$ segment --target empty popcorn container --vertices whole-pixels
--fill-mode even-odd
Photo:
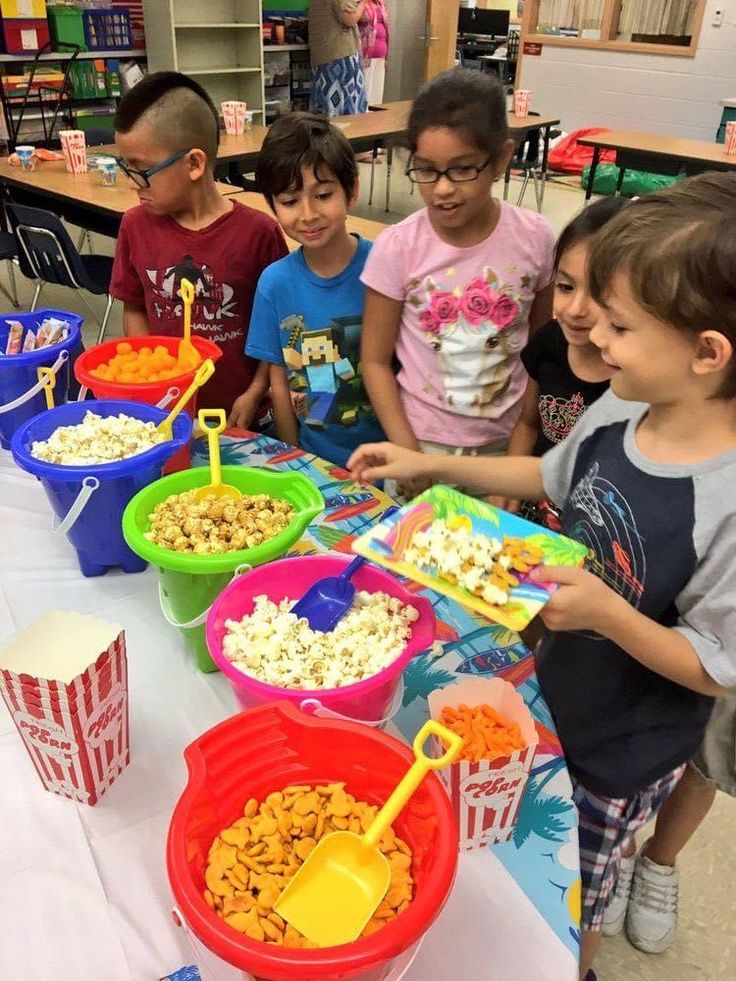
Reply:
[[[459,825],[461,850],[471,850],[507,840],[511,838],[536,751],[538,736],[533,719],[522,698],[511,684],[499,678],[468,678],[431,693],[428,698],[431,717],[439,721],[443,708],[458,708],[464,704],[471,708],[483,705],[491,705],[507,722],[518,724],[525,746],[510,755],[473,762],[461,759],[438,773],[451,797]]]
[[[0,653],[0,691],[45,790],[81,803],[95,805],[130,760],[129,743],[127,661],[124,630],[117,625],[69,611],[48,612],[25,630],[15,635]]]

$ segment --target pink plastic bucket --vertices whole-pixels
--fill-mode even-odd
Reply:
[[[357,590],[384,592],[416,608],[420,615],[413,625],[413,632],[409,643],[393,663],[371,678],[336,689],[284,689],[266,684],[248,676],[229,662],[222,649],[226,620],[239,620],[254,610],[254,597],[264,594],[275,603],[287,598],[296,600],[320,578],[340,575],[352,558],[333,555],[319,555],[283,559],[257,568],[234,580],[220,595],[211,607],[206,627],[207,645],[213,661],[230,682],[240,704],[246,709],[279,699],[286,699],[308,711],[323,709],[359,721],[375,722],[382,719],[400,684],[403,670],[412,657],[430,647],[435,638],[435,615],[430,601],[411,593],[392,575],[367,563],[351,578]]]

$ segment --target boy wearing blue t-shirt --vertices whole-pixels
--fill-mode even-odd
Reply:
[[[359,358],[364,292],[360,278],[371,243],[347,232],[346,217],[358,194],[358,172],[352,148],[342,133],[325,118],[306,113],[294,113],[277,120],[270,129],[259,157],[256,178],[287,235],[302,245],[300,249],[269,267],[259,278],[245,353],[269,364],[272,400],[278,437],[343,467],[354,449],[363,442],[384,438],[363,386]],[[298,417],[294,406],[301,404],[303,408]]]

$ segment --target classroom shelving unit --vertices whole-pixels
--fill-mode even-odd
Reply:
[[[310,71],[309,48],[308,44],[270,44],[263,47],[264,61],[264,81],[266,122],[270,122],[278,113],[291,109],[305,110],[309,108],[310,91]]]
[[[219,111],[219,103],[226,100],[245,100],[257,123],[264,122],[263,52],[261,23],[262,13],[262,0],[147,0],[143,0],[144,18],[149,71],[178,70],[196,79],[206,89]]]

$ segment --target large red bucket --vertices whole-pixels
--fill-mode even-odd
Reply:
[[[260,799],[291,784],[323,784],[341,780],[357,799],[382,806],[414,761],[411,748],[393,737],[357,723],[327,720],[305,715],[288,702],[279,701],[241,713],[208,731],[185,750],[190,780],[173,813],[167,843],[167,870],[176,904],[188,928],[215,956],[260,981],[377,981],[387,976],[387,969],[420,941],[445,905],[455,877],[458,858],[458,829],[449,797],[435,773],[428,774],[394,824],[395,832],[412,847],[415,893],[409,908],[379,931],[353,943],[323,949],[294,949],[256,942],[232,929],[209,908],[203,897],[208,850],[217,834],[242,815],[245,802],[252,797]]]
[[[117,345],[122,340],[118,338],[90,348],[77,358],[74,367],[76,377],[80,384],[89,388],[97,399],[115,399],[135,401],[157,406],[169,396],[168,404],[172,404],[193,381],[196,368],[171,379],[151,382],[127,383],[99,378],[92,375],[91,371],[108,362],[115,356]],[[143,347],[164,346],[171,355],[177,355],[181,338],[170,336],[145,335],[125,339],[135,351]],[[203,360],[208,358],[215,362],[223,355],[220,348],[209,340],[192,335],[192,343]],[[188,444],[170,460],[163,472],[169,473],[187,469],[191,464],[191,448]],[[192,420],[196,419],[197,392],[184,408]]]

